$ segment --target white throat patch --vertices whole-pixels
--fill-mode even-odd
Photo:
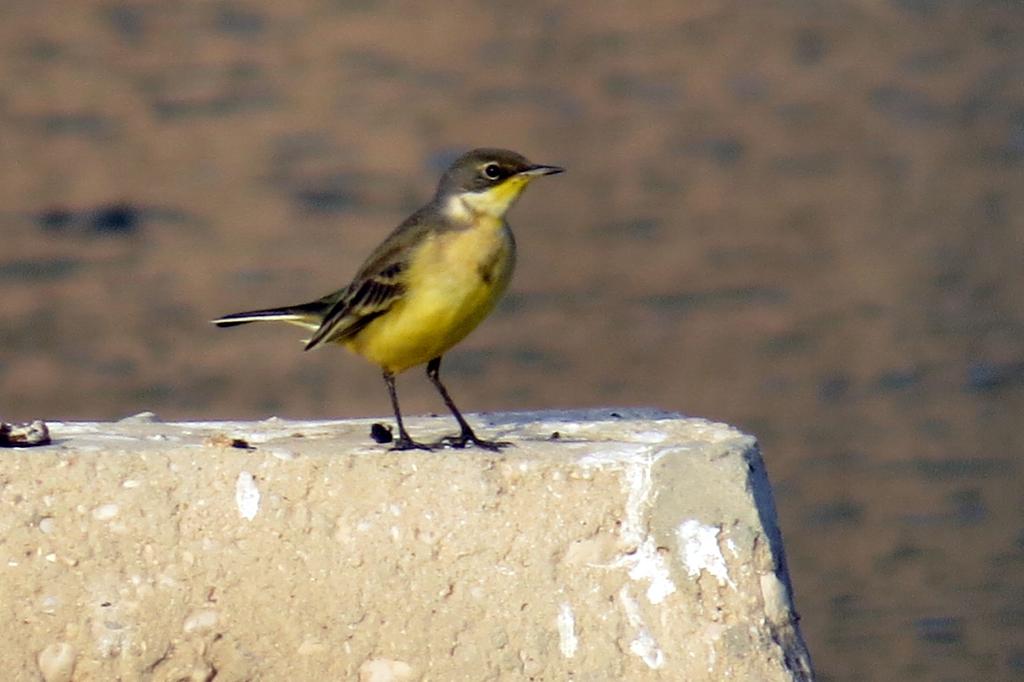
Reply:
[[[470,221],[476,216],[484,216],[498,219],[503,218],[505,214],[520,195],[528,181],[525,177],[521,179],[511,178],[502,184],[480,192],[465,192],[451,196],[444,205],[443,209],[447,216],[458,221]]]

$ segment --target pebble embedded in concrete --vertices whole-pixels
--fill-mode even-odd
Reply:
[[[201,609],[190,614],[185,620],[181,629],[186,633],[203,632],[212,630],[217,624],[219,617],[217,611],[210,609]]]
[[[107,521],[116,517],[120,510],[118,504],[110,503],[99,506],[93,510],[92,514],[95,519],[99,521]]]
[[[414,678],[414,671],[411,665],[403,661],[380,658],[365,661],[359,668],[359,682],[405,682]]]
[[[38,668],[45,682],[69,682],[72,678],[76,661],[76,653],[74,647],[66,642],[55,642],[45,647],[38,655],[37,660]]]

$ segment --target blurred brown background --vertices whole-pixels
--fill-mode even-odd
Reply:
[[[1021,468],[1024,369],[1024,4],[930,0],[595,3],[392,2],[361,0],[135,2],[6,0],[0,20],[0,419],[113,419],[149,408],[165,419],[385,416],[390,411],[377,371],[340,351],[301,352],[299,330],[274,327],[216,330],[206,321],[225,312],[312,299],[345,283],[368,251],[404,216],[428,198],[445,163],[472,145],[506,146],[570,171],[532,186],[511,216],[522,254],[509,297],[492,318],[445,360],[450,387],[459,403],[472,411],[645,404],[731,422],[759,436],[773,477],[804,629],[822,680],[1024,680],[1024,479]],[[409,413],[443,410],[418,370],[400,380]]]

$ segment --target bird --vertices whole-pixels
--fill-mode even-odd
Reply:
[[[340,345],[379,367],[388,392],[398,431],[391,450],[479,447],[496,452],[510,443],[479,438],[457,407],[440,377],[441,356],[462,340],[491,312],[509,284],[516,262],[516,242],[505,216],[528,184],[539,177],[564,172],[560,166],[536,164],[517,152],[495,148],[477,148],[460,155],[442,175],[433,198],[394,229],[363,263],[348,285],[313,301],[294,305],[229,314],[211,321],[220,328],[265,321],[290,323],[313,331],[304,348],[308,350],[328,344]],[[394,379],[405,370],[425,364],[428,378],[457,422],[460,433],[429,444],[412,439],[403,422]]]

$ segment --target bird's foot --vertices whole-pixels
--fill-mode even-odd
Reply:
[[[436,446],[415,441],[406,434],[395,440],[391,448],[388,449],[391,451],[402,451],[416,449],[428,451],[434,450]]]
[[[498,452],[505,447],[511,446],[512,442],[502,441],[491,441],[477,437],[472,431],[465,431],[456,436],[446,436],[436,443],[436,447],[446,447],[462,449],[469,445],[473,445],[480,448],[493,451]]]

